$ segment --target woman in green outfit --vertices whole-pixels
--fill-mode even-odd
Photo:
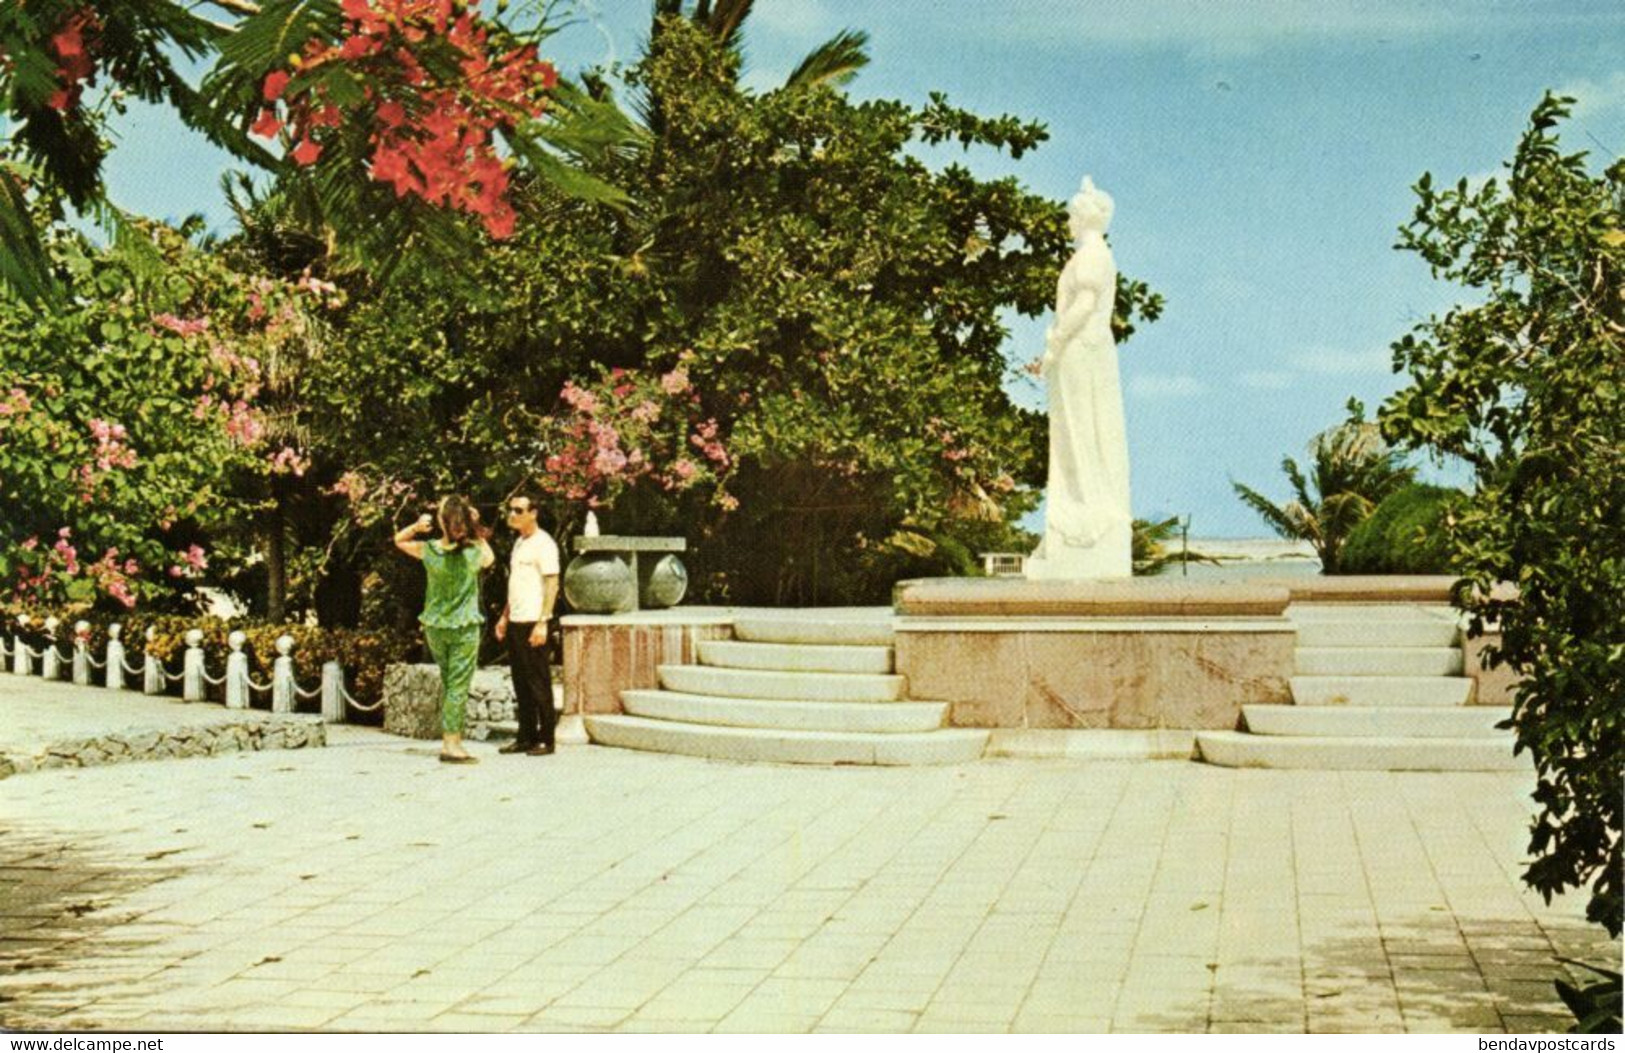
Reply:
[[[394,543],[399,550],[423,562],[428,577],[424,610],[420,616],[428,646],[441,675],[443,748],[439,760],[449,763],[473,763],[478,759],[469,754],[462,743],[466,702],[475,667],[483,623],[479,602],[479,573],[495,562],[477,511],[464,497],[453,495],[443,498],[437,510],[440,538],[428,541],[416,540],[432,531],[433,523],[429,514],[395,534]]]

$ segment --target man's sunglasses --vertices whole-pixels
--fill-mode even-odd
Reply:
[[[510,505],[507,510],[509,515],[522,515],[532,510],[528,507],[524,506]]]

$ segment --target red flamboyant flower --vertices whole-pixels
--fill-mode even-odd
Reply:
[[[95,44],[95,35],[101,27],[95,13],[86,7],[71,13],[63,24],[51,38],[51,45],[60,63],[54,72],[59,86],[47,99],[47,106],[60,111],[67,111],[77,105],[82,89],[81,82],[91,78],[96,66],[91,54]]]
[[[558,78],[555,68],[539,59],[534,44],[499,52],[493,50],[490,27],[468,0],[342,0],[341,9],[345,23],[337,41],[309,40],[296,64],[304,72],[328,63],[346,63],[355,73],[371,106],[356,113],[370,134],[369,175],[394,189],[397,196],[415,195],[428,204],[478,215],[493,238],[511,237],[516,218],[507,200],[510,165],[496,153],[495,134],[512,134],[521,122],[539,117]],[[286,124],[298,143],[291,155],[296,164],[313,164],[319,157],[327,128],[338,128],[345,120],[320,83],[288,92],[292,76],[280,69],[267,76],[263,88],[266,99],[287,106]],[[260,115],[254,133],[273,137],[282,128],[274,113]],[[447,47],[455,52],[460,77],[445,75]]]
[[[287,72],[277,71],[266,76],[263,86],[263,94],[266,101],[273,102],[282,96],[291,78]]]

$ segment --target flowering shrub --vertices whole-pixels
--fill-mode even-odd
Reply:
[[[154,226],[152,243],[165,256],[166,281],[137,283],[115,249],[98,250],[73,237],[53,246],[61,270],[72,277],[75,304],[47,317],[0,299],[0,432],[0,592],[20,601],[129,609],[141,600],[196,588],[207,560],[202,543],[213,526],[241,521],[247,511],[240,480],[253,475],[298,475],[309,466],[303,451],[286,442],[267,451],[261,363],[301,335],[307,305],[326,306],[333,290],[309,280],[302,285],[237,274],[184,245],[174,232]]]
[[[664,373],[609,368],[584,387],[567,381],[560,393],[561,411],[541,421],[540,463],[534,466],[541,485],[558,497],[602,509],[629,487],[645,481],[667,492],[683,492],[706,483],[717,486],[716,501],[726,509],[734,500],[721,488],[733,461],[723,442],[717,420],[700,418],[701,401],[682,365]]]
[[[289,155],[298,166],[317,165],[328,146],[357,128],[364,136],[370,178],[390,186],[398,198],[412,195],[429,204],[478,216],[492,238],[510,237],[516,219],[508,196],[510,163],[497,154],[495,136],[541,116],[558,76],[552,64],[539,59],[535,44],[505,46],[503,32],[464,0],[344,0],[342,40],[311,38],[287,68],[269,72],[261,85],[266,105],[251,131],[268,139],[286,130],[293,144]],[[350,100],[364,100],[364,106],[355,109]]]

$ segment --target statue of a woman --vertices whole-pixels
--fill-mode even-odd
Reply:
[[[1069,207],[1070,230],[1077,244],[1058,281],[1056,320],[1047,333],[1041,371],[1047,383],[1050,430],[1045,532],[1042,542],[1027,565],[1027,577],[1053,579],[1122,578],[1132,574],[1132,526],[1126,432],[1116,349],[1111,329],[1117,271],[1104,235],[1113,214],[1113,200],[1086,177]]]

